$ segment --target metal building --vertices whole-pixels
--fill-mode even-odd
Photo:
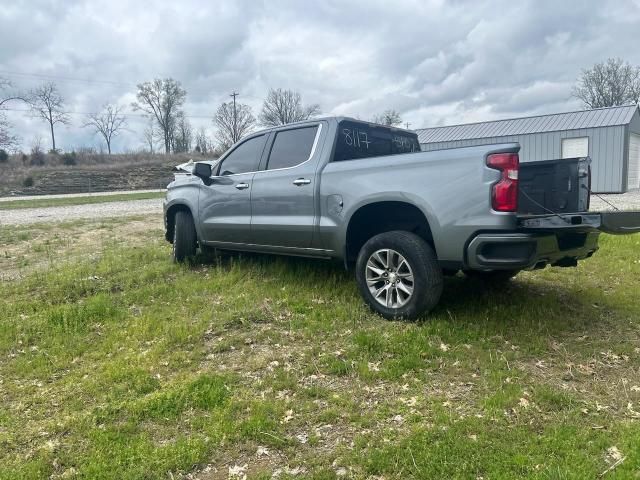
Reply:
[[[423,151],[467,146],[514,142],[521,145],[520,158],[522,162],[588,156],[592,158],[592,191],[599,193],[618,193],[640,188],[640,113],[637,105],[630,105],[539,116],[421,129],[416,130]]]

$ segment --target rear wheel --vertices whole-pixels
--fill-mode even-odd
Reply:
[[[195,256],[197,243],[195,227],[191,213],[187,211],[181,210],[175,214],[174,233],[172,255],[174,261],[180,263],[191,257]]]
[[[503,284],[509,281],[519,273],[519,270],[494,270],[488,271],[472,270],[468,270],[464,272],[467,277],[492,284]]]
[[[420,237],[412,233],[404,231],[391,231],[374,236],[361,248],[356,265],[356,278],[360,292],[364,299],[373,310],[388,319],[412,319],[432,309],[439,301],[443,286],[442,272],[432,247]]]

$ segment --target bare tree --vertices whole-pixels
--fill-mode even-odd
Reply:
[[[18,142],[18,138],[11,133],[11,126],[9,122],[6,118],[3,112],[0,111],[0,148],[5,148],[10,149],[17,146]]]
[[[233,101],[221,104],[214,117],[213,122],[217,128],[216,137],[221,149],[226,150],[235,143],[253,130],[256,122],[250,107],[244,104],[236,104],[236,111],[234,116]]]
[[[108,104],[103,107],[102,112],[89,114],[86,123],[82,126],[94,129],[94,133],[102,136],[106,144],[109,156],[111,152],[112,139],[117,136],[126,126],[126,120],[122,112],[122,107]]]
[[[159,134],[155,125],[155,120],[149,116],[149,123],[145,128],[143,132],[143,137],[145,145],[149,149],[149,153],[153,154],[155,149],[156,144]]]
[[[8,103],[15,100],[25,100],[20,94],[12,93],[9,90],[11,89],[12,85],[10,81],[4,78],[0,77],[0,147],[10,148],[18,145],[18,137],[11,133],[11,125],[7,119],[4,112]]]
[[[31,152],[29,162],[31,166],[44,166],[46,162],[46,156],[42,150],[42,146],[43,140],[41,134],[36,134],[32,140],[31,148]]]
[[[177,116],[181,110],[186,98],[186,92],[178,81],[170,78],[164,79],[156,79],[152,81],[139,84],[137,95],[138,102],[133,102],[132,107],[136,110],[140,110],[146,113],[154,119],[162,135],[164,141],[165,151],[167,154],[171,152],[172,136],[172,132],[176,125]]]
[[[180,112],[177,117],[174,128],[172,130],[172,148],[174,153],[183,153],[191,151],[193,137],[192,128],[189,122],[185,117],[183,112]]]
[[[207,134],[204,128],[200,128],[195,135],[195,151],[203,155],[206,155],[213,152],[213,147],[212,143]]]
[[[391,109],[385,111],[381,114],[374,116],[373,121],[375,123],[388,126],[397,126],[401,124],[402,120],[399,113],[395,110]]]
[[[573,90],[572,95],[581,100],[586,108],[597,108],[640,103],[640,67],[631,65],[619,58],[609,58],[605,62],[597,63],[590,69],[584,69]]]
[[[317,116],[320,112],[320,107],[317,103],[307,106],[303,106],[301,96],[298,92],[290,90],[284,90],[279,88],[276,90],[270,89],[264,102],[259,117],[260,123],[265,126],[277,126],[305,120]]]
[[[56,124],[69,124],[70,120],[64,109],[64,99],[59,92],[54,82],[48,82],[31,91],[28,96],[28,101],[35,116],[39,117],[47,122],[50,128],[52,144],[52,151],[56,151],[55,133],[54,128]]]

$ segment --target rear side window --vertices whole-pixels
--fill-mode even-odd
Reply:
[[[340,161],[415,152],[420,151],[420,145],[416,134],[392,128],[345,120],[339,123],[334,157],[333,161]]]
[[[273,144],[266,169],[271,170],[291,167],[303,163],[309,159],[318,128],[318,126],[307,127],[281,131],[277,132]]]
[[[248,139],[237,147],[223,160],[218,174],[223,176],[257,171],[265,139],[265,135],[262,135]]]

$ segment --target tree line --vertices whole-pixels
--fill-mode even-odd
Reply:
[[[153,154],[158,142],[165,153],[196,152],[209,155],[215,151],[222,152],[258,127],[272,127],[306,120],[320,115],[321,111],[319,104],[304,104],[300,92],[279,88],[269,90],[257,118],[249,105],[235,101],[222,102],[211,119],[215,128],[215,143],[209,136],[204,128],[194,131],[183,109],[188,94],[179,81],[167,77],[137,84],[136,101],[130,105],[134,112],[141,112],[148,122],[142,133],[142,138],[147,149]],[[57,153],[56,130],[59,125],[71,124],[70,116],[65,107],[65,100],[54,82],[47,82],[25,93],[10,93],[12,86],[8,80],[0,78],[0,92],[5,93],[0,98],[0,148],[9,148],[17,146],[18,138],[11,134],[10,126],[4,114],[3,107],[13,101],[26,103],[34,117],[39,118],[47,125],[51,141],[51,152]],[[114,140],[129,127],[124,105],[105,104],[99,112],[87,114],[81,126],[90,129],[100,138],[110,155]],[[402,121],[398,112],[389,110],[373,118],[374,122],[397,126]],[[42,148],[38,139],[38,149]]]
[[[166,77],[137,84],[136,101],[131,104],[132,110],[141,112],[149,121],[142,135],[145,144],[153,154],[156,143],[160,142],[165,153],[198,152],[204,154],[213,153],[215,149],[222,152],[259,126],[272,127],[309,119],[321,114],[319,104],[304,104],[299,92],[282,88],[270,89],[256,119],[250,106],[233,100],[220,104],[212,118],[216,131],[215,136],[216,146],[202,127],[195,133],[183,109],[188,94],[179,81]],[[619,58],[611,58],[582,71],[572,91],[572,96],[581,100],[585,108],[596,108],[640,103],[640,67],[631,65]],[[0,149],[15,148],[19,142],[17,136],[13,134],[5,113],[7,106],[13,102],[22,102],[27,104],[32,115],[40,119],[47,125],[51,138],[51,152],[57,152],[56,137],[56,126],[70,124],[70,118],[65,108],[65,100],[54,82],[47,82],[25,93],[16,92],[9,80],[0,78]],[[105,104],[99,112],[87,114],[81,127],[90,129],[101,138],[110,155],[114,139],[129,127],[123,105]],[[394,110],[388,110],[372,118],[372,122],[397,127],[403,123],[400,114]]]

